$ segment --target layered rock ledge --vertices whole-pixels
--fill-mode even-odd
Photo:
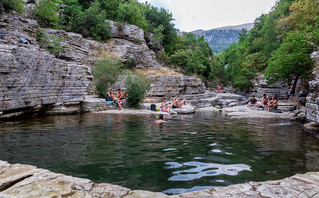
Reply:
[[[134,190],[116,185],[104,183],[99,184],[95,183],[88,179],[78,178],[61,174],[54,173],[48,170],[38,168],[30,165],[14,164],[10,164],[4,161],[0,161],[0,197],[13,197],[18,198],[31,197],[35,198],[50,197],[81,197],[89,198],[93,197],[122,198],[143,198],[149,197],[172,198],[212,197],[216,198],[233,197],[267,197],[272,198],[285,197],[290,197],[307,198],[319,196],[319,172],[314,172],[303,174],[298,174],[294,176],[280,180],[261,182],[250,182],[243,184],[232,185],[227,187],[217,187],[206,190],[170,196],[162,193],[139,190]]]

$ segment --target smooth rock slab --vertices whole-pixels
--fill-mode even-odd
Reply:
[[[11,165],[5,161],[0,161],[0,198],[23,198],[28,197],[32,198],[53,197],[81,197],[86,198],[97,197],[114,198],[112,197],[139,198],[155,197],[162,198],[179,198],[212,197],[217,198],[234,197],[238,198],[243,197],[262,198],[260,197],[275,198],[281,197],[284,198],[294,197],[302,198],[319,197],[319,172],[300,174],[281,180],[261,182],[251,182],[243,184],[232,185],[227,187],[219,187],[208,190],[199,191],[170,196],[162,193],[139,190],[131,190],[127,188],[115,185],[103,183],[97,184],[87,179],[78,178],[55,173],[43,169],[39,169],[34,166],[17,164]]]

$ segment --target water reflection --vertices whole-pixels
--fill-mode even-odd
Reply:
[[[16,122],[1,123],[0,134],[0,159],[15,163],[24,163],[31,164],[57,172],[75,176],[88,178],[96,182],[107,182],[124,186],[134,189],[161,191],[172,194],[208,188],[212,186],[223,186],[250,181],[260,181],[280,179],[299,173],[310,171],[318,171],[319,147],[318,141],[307,135],[300,132],[299,124],[285,120],[239,119],[229,119],[220,114],[216,114],[209,112],[203,112],[192,115],[172,116],[165,118],[166,122],[162,125],[151,125],[157,118],[153,117],[118,115],[102,115],[88,114],[84,115],[40,118]]]
[[[250,166],[243,164],[235,164],[225,165],[214,163],[191,162],[190,162],[186,162],[182,164],[176,163],[169,163],[170,166],[165,168],[170,169],[190,166],[196,168],[185,169],[187,170],[175,171],[172,173],[175,175],[167,179],[170,181],[190,181],[204,177],[209,176],[224,175],[237,176],[239,172],[244,171],[251,171]]]

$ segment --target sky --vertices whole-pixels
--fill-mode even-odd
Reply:
[[[199,29],[209,30],[210,29],[227,26],[244,24],[245,23],[253,23],[256,18],[263,14],[267,14],[275,4],[276,0],[139,0],[139,2],[148,2],[153,5],[157,7],[162,7],[168,10],[173,14],[173,18],[175,19],[174,23],[179,30],[188,32]]]

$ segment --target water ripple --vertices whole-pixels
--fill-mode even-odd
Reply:
[[[234,176],[238,175],[239,172],[244,171],[251,171],[250,167],[249,165],[241,164],[235,164],[225,165],[214,163],[191,162],[185,162],[187,163],[179,164],[179,167],[186,166],[191,166],[196,168],[192,168],[185,170],[172,172],[175,175],[167,179],[170,181],[190,181],[201,178],[207,176],[227,175]],[[171,166],[170,168],[176,168]]]

